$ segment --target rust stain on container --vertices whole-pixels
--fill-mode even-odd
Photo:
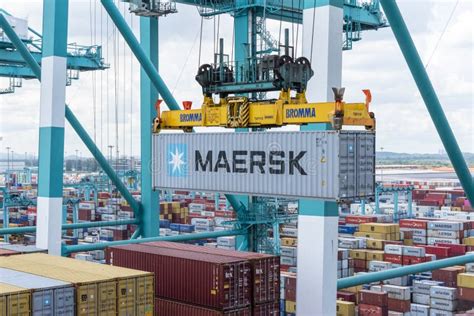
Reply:
[[[226,310],[249,306],[250,302],[250,292],[249,288],[250,276],[250,262],[242,259],[200,253],[189,251],[134,244],[107,248],[106,253],[106,260],[113,265],[153,272],[155,276],[155,295],[159,297],[191,303],[216,309]]]
[[[169,300],[158,298],[156,298],[155,305],[155,315],[158,316],[251,316],[251,308],[246,308],[234,310],[224,311],[208,309],[203,307],[188,304],[176,301]]]
[[[244,252],[199,246],[188,244],[169,242],[149,242],[142,245],[146,245],[191,251],[203,253],[238,258],[250,261],[251,265],[252,276],[251,280],[252,286],[252,304],[262,304],[262,303],[278,301],[280,298],[280,259],[276,256],[251,252]]]

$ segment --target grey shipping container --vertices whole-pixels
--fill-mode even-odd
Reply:
[[[32,304],[31,309],[33,315],[74,315],[75,307],[75,293],[73,284],[57,280],[24,272],[4,268],[0,268],[0,282],[12,285],[31,290],[32,292]]]
[[[242,259],[213,255],[181,250],[135,244],[106,248],[106,260],[113,265],[151,272],[155,274],[155,295],[159,297],[198,305],[214,309],[227,310],[250,306],[250,262]]]
[[[252,304],[260,304],[270,302],[279,301],[280,297],[280,257],[272,255],[249,252],[237,251],[215,248],[172,242],[151,242],[142,244],[158,247],[161,247],[174,249],[178,249],[216,255],[239,258],[245,260],[249,260],[251,264],[251,278]]]
[[[332,200],[346,199],[373,196],[375,188],[375,133],[363,131],[306,131],[304,132],[280,132],[155,134],[153,138],[153,185],[155,189],[181,189],[195,191],[215,191],[227,193],[250,194],[254,195],[299,197]]]

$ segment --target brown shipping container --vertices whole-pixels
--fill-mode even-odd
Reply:
[[[30,290],[4,283],[0,283],[0,315],[30,315],[31,295]]]
[[[224,311],[208,309],[203,307],[188,304],[176,301],[156,298],[155,303],[155,316],[252,316],[250,307],[234,310]]]
[[[474,289],[472,288],[459,287],[458,290],[459,299],[468,301],[473,302],[474,302]]]
[[[253,306],[253,309],[252,316],[279,316],[280,314],[280,305],[278,301],[274,302],[270,302]]]
[[[388,309],[387,307],[383,307],[365,304],[360,304],[358,307],[359,311],[358,316],[388,316]]]
[[[359,296],[359,303],[364,304],[373,305],[382,307],[386,307],[388,304],[388,295],[386,292],[382,292],[366,290],[362,290],[358,292]]]
[[[388,298],[388,309],[392,311],[405,313],[406,312],[410,312],[411,308],[411,304],[410,300],[401,300]]]
[[[297,280],[296,275],[292,276],[285,276],[285,282],[284,286],[285,290],[285,300],[294,301],[296,301],[296,290],[297,286],[296,282]]]
[[[151,242],[143,244],[148,245],[168,248],[185,250],[197,252],[239,258],[245,260],[249,260],[251,264],[252,276],[252,289],[253,305],[276,301],[280,299],[280,260],[278,256],[276,256],[251,252],[242,252],[194,245],[171,242]]]
[[[135,244],[106,248],[106,261],[114,265],[151,272],[155,273],[155,296],[223,310],[244,307],[250,305],[250,262],[246,260],[181,250]]]
[[[119,267],[105,265],[79,260],[75,260],[68,258],[56,256],[49,256],[45,254],[31,254],[21,256],[22,261],[39,262],[58,267],[62,267],[66,266],[70,269],[77,271],[99,274],[99,275],[112,278],[117,279],[116,288],[116,307],[119,315],[133,315],[136,313],[140,315],[152,315],[154,308],[154,277],[152,273]]]

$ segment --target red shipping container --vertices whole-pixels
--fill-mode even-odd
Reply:
[[[337,299],[345,301],[357,303],[356,296],[356,294],[351,292],[343,291],[338,291],[337,294]]]
[[[368,269],[366,268],[360,268],[354,267],[354,271],[355,273],[362,272],[368,272]]]
[[[452,287],[457,287],[457,276],[459,273],[463,273],[465,270],[464,266],[455,266],[453,267],[449,267],[436,270],[432,270],[432,279],[436,281],[440,281],[445,282],[445,286]]]
[[[465,245],[457,244],[452,244],[436,243],[435,246],[447,247],[450,248],[450,255],[452,256],[456,256],[465,255],[466,251],[466,247]]]
[[[155,315],[160,316],[251,316],[251,309],[247,308],[235,310],[225,311],[214,310],[194,305],[192,305],[176,301],[168,300],[159,298],[155,298]]]
[[[254,305],[252,308],[252,316],[280,316],[280,308],[279,301],[274,301],[276,302],[271,302],[262,304]]]
[[[427,245],[422,247],[426,248],[425,249],[426,254],[432,254],[436,255],[437,259],[442,258],[446,258],[450,256],[451,256],[450,248],[449,247],[433,246]]]
[[[251,265],[252,273],[251,277],[253,304],[258,304],[277,301],[280,299],[280,259],[278,256],[249,252],[236,251],[214,248],[171,242],[151,242],[142,244],[145,245],[190,251],[237,258],[250,261]]]
[[[388,309],[387,307],[383,307],[365,304],[361,304],[357,307],[359,307],[359,311],[358,316],[388,316]]]
[[[403,262],[403,256],[401,255],[397,255],[384,253],[384,261],[385,261],[397,264],[402,264]]]
[[[423,229],[427,229],[427,225],[428,221],[424,220],[410,219],[400,219],[399,224],[400,228],[410,228]]]
[[[404,266],[405,265],[409,265],[421,263],[426,262],[426,257],[421,257],[407,256],[403,256],[402,261]]]
[[[364,223],[377,222],[377,218],[376,216],[360,215],[354,216],[356,215],[349,215],[345,217],[345,222],[348,224],[359,224]]]
[[[359,303],[361,304],[376,305],[374,306],[386,307],[388,304],[388,294],[385,292],[374,291],[368,290],[360,290],[358,293],[359,299]]]
[[[351,259],[353,260],[353,264],[354,268],[365,269],[367,268],[367,261],[362,259]]]
[[[459,299],[468,301],[473,302],[474,302],[474,290],[473,288],[469,288],[459,287],[458,290],[458,295]]]
[[[155,273],[155,295],[162,298],[181,301],[221,310],[227,310],[247,307],[250,303],[250,262],[239,258],[213,255],[181,250],[135,244],[106,248],[106,262],[113,265],[151,272]]]
[[[93,221],[94,219],[92,215],[93,210],[89,209],[78,209],[78,219],[81,221]]]
[[[393,311],[405,313],[403,312],[410,312],[411,307],[411,303],[410,300],[401,300],[390,298],[388,298],[388,310]]]
[[[296,276],[286,276],[285,279],[284,290],[285,288],[285,299],[291,301],[296,301],[296,287],[297,289],[296,280],[297,282]]]
[[[0,249],[0,256],[8,256],[16,254],[19,254],[19,252],[11,250],[5,249]]]

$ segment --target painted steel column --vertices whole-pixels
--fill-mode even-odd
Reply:
[[[395,0],[380,0],[383,9],[397,41],[422,97],[437,131],[463,188],[471,204],[474,205],[474,182],[468,167],[446,117],[436,93],[432,85],[422,61],[419,55],[398,7]]]
[[[342,81],[342,56],[343,34],[343,0],[305,0],[303,12],[303,29],[302,46],[303,56],[307,57],[311,62],[312,68],[315,72],[315,76],[309,81],[306,93],[307,98],[311,102],[317,102],[334,101],[334,96],[332,91],[332,87],[341,87]]]
[[[235,35],[234,44],[234,59],[236,66],[236,80],[237,82],[241,81],[242,72],[245,71],[241,68],[246,66],[248,57],[251,35],[251,10],[246,10],[234,16],[234,31]],[[226,195],[226,197],[239,216],[239,211],[234,205],[243,205],[247,211],[249,209],[250,197],[245,195],[234,195],[230,196]],[[236,249],[244,251],[248,251],[250,246],[250,228],[245,235],[240,235],[236,236]],[[248,128],[243,128],[241,129],[236,129],[236,132],[249,132]],[[239,5],[243,0],[237,0],[235,5]]]
[[[365,203],[366,203],[365,199],[362,199],[361,202],[361,214],[364,215],[366,214],[366,209],[365,211],[366,206]]]
[[[380,212],[380,207],[379,203],[380,205],[379,197],[380,191],[379,193],[379,188],[380,187],[376,186],[375,191],[375,214],[379,214]]]
[[[298,242],[297,261],[298,265],[297,284],[297,307],[298,315],[336,315],[337,254],[338,242],[338,203],[331,201],[325,201],[301,199],[299,203],[298,228]],[[334,101],[332,87],[341,87],[342,75],[342,41],[343,19],[343,0],[327,0],[321,1],[305,0],[303,7],[303,30],[302,55],[311,61],[311,65],[315,72],[315,78],[309,81],[306,93],[309,102],[319,102]],[[332,130],[330,123],[304,125],[299,130]]]
[[[408,211],[408,218],[413,218],[413,214],[412,199],[412,190],[409,190],[407,194]]]
[[[61,255],[61,243],[63,174],[64,146],[65,103],[66,81],[68,10],[68,0],[43,0],[43,32],[41,79],[39,150],[39,164],[38,187],[36,247],[48,250],[49,254]]]
[[[141,67],[140,76],[141,131],[141,159],[142,163],[141,174],[141,203],[142,205],[141,228],[140,232],[143,237],[154,237],[159,235],[159,191],[153,191],[152,178],[152,125],[154,117],[156,117],[156,112],[154,105],[158,97],[158,93],[145,71]],[[140,17],[140,45],[145,53],[146,57],[150,60],[154,67],[158,72],[158,19],[151,17]]]
[[[395,224],[396,223],[398,223],[400,215],[399,212],[399,202],[398,204],[399,198],[399,193],[400,192],[396,191],[394,193],[394,216],[393,216]]]

